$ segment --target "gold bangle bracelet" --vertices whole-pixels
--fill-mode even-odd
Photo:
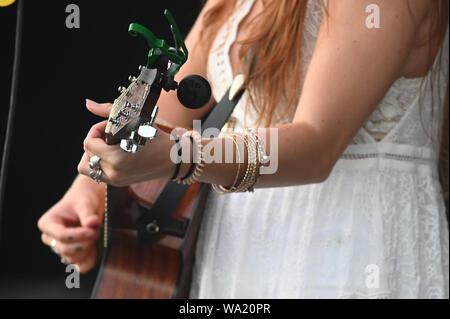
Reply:
[[[238,166],[238,172],[232,186],[228,188],[220,185],[213,185],[213,189],[217,192],[222,194],[236,192],[252,192],[261,175],[261,166],[266,166],[268,162],[268,157],[258,135],[252,129],[248,129],[243,132],[237,132],[230,134],[233,138],[233,141],[236,145],[237,150],[239,147],[235,139],[239,137],[244,141],[245,148],[247,151],[247,165],[245,173],[240,183],[236,186],[238,176],[240,175],[240,169]]]
[[[237,172],[233,183],[231,187],[227,188],[221,185],[213,184],[212,186],[214,190],[215,191],[220,194],[222,194],[231,193],[235,191],[238,180],[240,175],[241,167],[241,158],[240,153],[239,146],[235,140],[235,136],[231,134],[224,136],[225,140],[227,137],[231,137],[233,143],[236,147],[236,157],[238,165]]]
[[[257,166],[257,156],[254,145],[254,141],[251,139],[249,139],[249,135],[244,133],[236,133],[235,135],[243,138],[246,144],[247,148],[247,169],[243,179],[239,185],[236,189],[236,192],[244,192],[248,191],[253,183],[253,180],[255,177]]]
[[[251,141],[249,144],[252,150],[254,156],[253,158],[254,162],[251,173],[252,173],[246,186],[246,191],[248,191],[253,192],[254,188],[259,176],[259,169],[261,165],[260,164],[258,150],[258,141],[255,137],[255,136],[250,133],[247,132],[246,135]]]

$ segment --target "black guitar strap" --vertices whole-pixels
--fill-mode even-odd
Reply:
[[[171,233],[182,235],[183,231],[182,229],[185,225],[180,224],[174,226],[172,216],[182,199],[189,186],[180,184],[173,181],[169,181],[156,201],[150,210],[140,206],[139,208],[144,215],[138,225],[138,243],[147,245],[154,242],[168,229],[172,229]],[[243,88],[236,94],[232,100],[229,100],[229,95],[230,89],[228,89],[221,101],[205,116],[205,119],[202,123],[202,134],[208,128],[216,128],[220,130],[227,121],[244,92]]]

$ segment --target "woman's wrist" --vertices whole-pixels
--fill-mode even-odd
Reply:
[[[207,156],[215,160],[206,160],[205,162],[203,174],[201,176],[199,181],[211,184],[223,185],[229,187],[238,182],[242,180],[245,170],[241,168],[247,164],[247,156],[246,151],[241,145],[232,143],[231,145],[227,142],[227,138],[223,137],[219,138],[206,138],[202,139],[203,148],[208,149]],[[240,154],[240,159],[233,155],[232,160],[229,159],[229,154],[227,157],[227,151],[230,154]],[[213,152],[221,148],[221,159]],[[236,146],[241,146],[237,151]]]
[[[97,207],[104,207],[105,203],[106,186],[104,183],[100,184],[97,183],[89,177],[79,174],[75,179],[71,186],[64,195],[62,199],[68,199],[72,200],[79,201],[80,198],[84,198],[88,197],[90,203]]]
[[[192,144],[189,140],[189,138],[183,136],[183,133],[187,130],[178,131],[175,129],[170,133],[172,142],[170,142],[169,150],[166,152],[170,155],[169,161],[170,159],[171,170],[166,177],[172,180],[176,180],[187,175],[192,165],[192,156],[188,155],[192,153]]]
[[[199,132],[182,130],[183,131],[171,131],[178,136],[172,138],[170,149],[172,163],[170,172],[165,176],[168,178],[174,177],[175,172],[177,176],[173,179],[180,183],[189,184],[195,182],[200,182],[221,185],[228,187],[239,185],[246,173],[248,152],[247,147],[240,140],[236,142],[237,137],[202,138]],[[229,154],[234,154],[231,159]]]
[[[191,130],[192,131],[187,131],[182,134],[181,138],[184,143],[183,148],[184,149],[183,160],[184,163],[190,163],[189,168],[184,175],[180,175],[175,179],[177,183],[188,185],[198,181],[201,174],[202,175],[204,163],[204,159],[202,143],[202,139],[201,135],[197,131]]]
[[[195,182],[200,182],[219,185],[223,188],[237,191],[252,190],[259,176],[259,168],[261,165],[257,148],[259,142],[254,133],[236,134],[218,138],[201,138],[200,134],[192,131],[184,131],[184,133],[171,138],[168,148],[170,155],[171,167],[164,177],[173,179],[180,183],[189,184]]]
[[[75,179],[72,185],[69,189],[80,190],[87,190],[91,193],[94,193],[100,195],[100,194],[104,195],[106,186],[104,183],[99,184],[91,178],[87,176],[79,174]]]
[[[206,145],[213,144],[209,149],[217,150],[221,148],[221,154],[213,157],[216,162],[205,165],[202,181],[213,184],[214,190],[219,193],[244,192],[248,191],[252,192],[261,177],[261,167],[269,165],[269,159],[262,141],[255,131],[249,129],[244,132],[228,134],[219,139],[213,139],[204,141]],[[227,140],[232,143],[226,143]]]

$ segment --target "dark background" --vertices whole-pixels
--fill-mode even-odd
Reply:
[[[143,39],[130,37],[127,32],[129,24],[133,22],[140,23],[154,32],[157,37],[173,41],[163,10],[167,8],[172,12],[184,37],[194,22],[203,2],[199,0],[166,0],[162,1],[146,0],[109,1],[93,0],[48,1],[25,1],[22,58],[16,119],[14,126],[13,144],[8,173],[5,205],[0,244],[0,298],[69,298],[88,297],[96,271],[81,277],[81,289],[67,289],[65,285],[65,267],[46,245],[42,245],[36,224],[39,217],[63,195],[77,174],[76,168],[83,152],[82,142],[90,127],[101,119],[85,110],[85,99],[89,98],[99,102],[110,102],[118,96],[117,87],[127,84],[129,74],[138,75],[137,65],[146,63],[148,49]],[[9,7],[0,7],[0,138],[2,149],[9,105],[10,86],[13,60],[17,2]],[[80,29],[66,29],[65,18],[70,14],[65,12],[66,6],[72,3],[79,5],[81,22]]]

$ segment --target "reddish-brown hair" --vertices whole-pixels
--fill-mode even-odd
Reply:
[[[285,104],[286,108],[279,113],[282,117],[297,105],[299,96],[299,78],[302,71],[301,59],[302,35],[305,13],[308,0],[263,0],[264,10],[251,22],[252,28],[249,38],[241,42],[242,46],[239,55],[246,80],[245,84],[249,95],[252,107],[257,108],[259,116],[257,125],[270,126],[275,117],[275,109]],[[220,2],[205,13],[203,23],[205,27],[202,35],[205,48],[209,53],[216,33],[237,6],[238,0],[225,0]],[[432,1],[432,15],[429,36],[422,45],[429,45],[430,51],[429,68],[433,65],[435,53],[432,49],[440,46],[444,37],[448,23],[448,0]],[[448,155],[449,150],[448,127],[448,82],[447,85],[447,96],[444,115],[440,127],[440,156],[439,165],[444,193],[444,197],[448,199],[448,189],[449,183],[448,168],[449,164]],[[260,90],[264,91],[264,96],[255,93]],[[249,58],[244,65],[244,58]]]

